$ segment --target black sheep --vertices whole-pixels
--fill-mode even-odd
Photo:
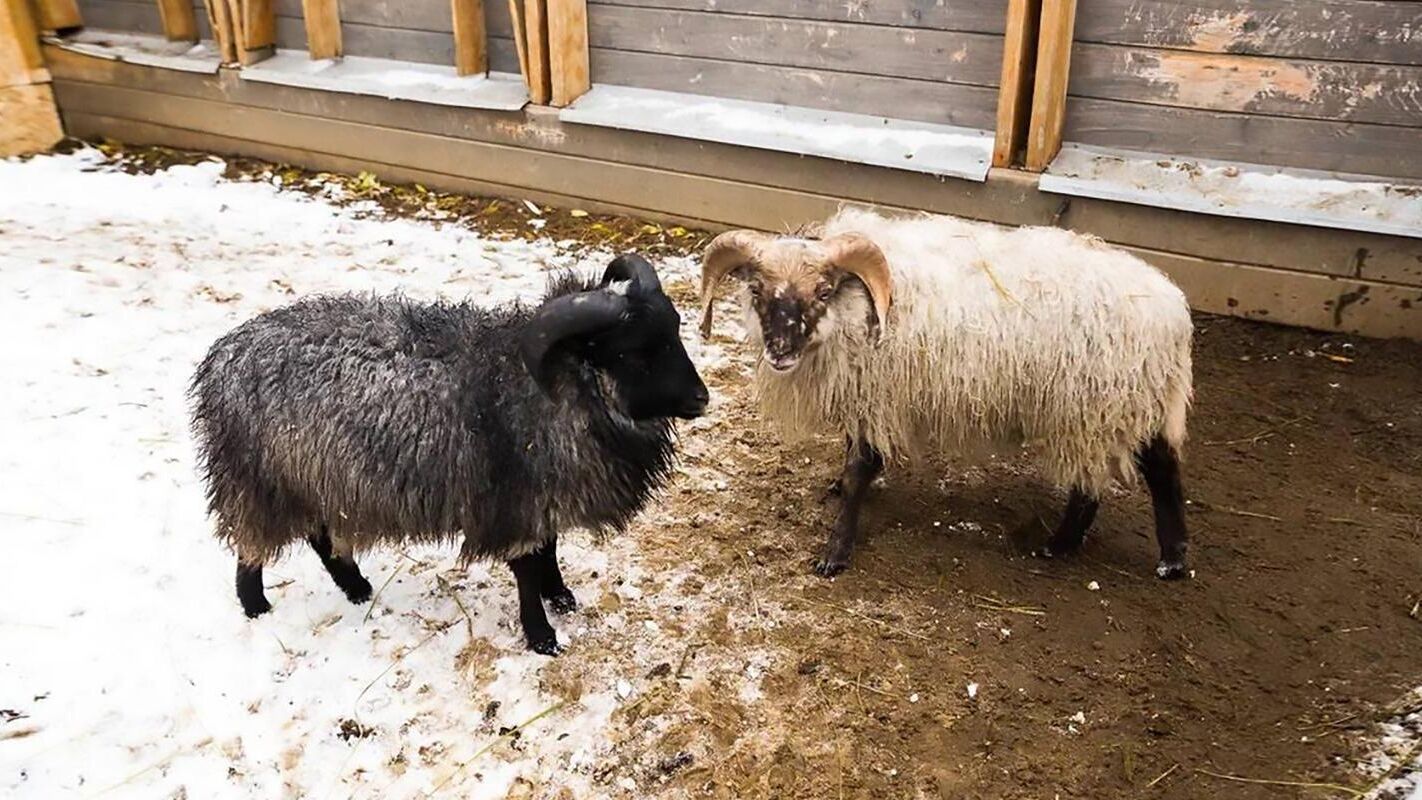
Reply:
[[[462,561],[480,558],[507,560],[517,582],[522,627],[530,649],[552,655],[560,648],[540,602],[545,598],[560,612],[577,605],[561,576],[555,553],[557,534],[572,527],[621,530],[670,475],[674,454],[673,417],[692,419],[704,412],[709,396],[679,338],[679,316],[649,263],[634,254],[614,259],[599,282],[566,273],[554,281],[537,310],[514,304],[486,310],[467,304],[417,303],[401,297],[330,296],[307,299],[249,320],[215,342],[193,378],[194,428],[217,535],[237,554],[236,592],[248,617],[269,611],[261,570],[295,541],[308,540],[335,581],[353,603],[369,600],[372,590],[352,555],[380,542],[445,541],[462,534]]]

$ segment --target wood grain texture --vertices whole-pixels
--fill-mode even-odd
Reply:
[[[58,85],[90,85],[89,92],[101,95],[118,87],[378,126],[397,118],[404,128],[435,135],[473,139],[516,148],[688,173],[887,206],[922,209],[1009,224],[1032,225],[1053,224],[1140,247],[1226,261],[1362,279],[1422,285],[1422,240],[1197,214],[1117,202],[1045,194],[1035,191],[1035,176],[1012,170],[995,170],[985,183],[939,179],[932,176],[664,136],[561,123],[553,110],[530,108],[526,114],[458,109],[243,81],[229,73],[213,76],[152,69],[94,58],[47,46],[46,54]],[[70,93],[65,111],[81,107],[83,98]]]
[[[389,59],[412,62],[451,65],[455,63],[455,49],[453,33],[385,28],[342,22],[343,48],[347,55]],[[516,73],[521,72],[514,42],[510,39],[491,38],[486,43],[490,69],[503,72]],[[301,20],[278,16],[277,21],[277,46],[286,49],[305,49],[305,31]]]
[[[458,75],[464,76],[483,74],[488,71],[488,57],[483,0],[450,0],[452,31],[455,53],[454,61]]]
[[[1067,111],[1065,138],[1072,142],[1153,153],[1407,179],[1422,179],[1422,149],[1418,130],[1405,127],[1266,117],[1073,97]]]
[[[1069,93],[1073,95],[1183,107],[1291,117],[1406,125],[1422,128],[1422,67],[1367,64],[1211,54],[1076,42],[1073,47]]]
[[[993,89],[968,85],[890,78],[736,62],[699,59],[593,48],[590,55],[593,82],[743,99],[956,125],[990,131],[995,123],[997,92]]]
[[[84,21],[77,0],[35,0],[32,4],[36,13],[36,20],[38,27],[42,30],[63,32],[83,27]]]
[[[161,23],[165,37],[172,41],[189,41],[196,42],[198,38],[198,30],[194,9],[189,0],[156,0],[159,9]]]
[[[551,96],[551,75],[550,71],[547,8],[548,0],[523,0],[524,22],[524,38],[527,55],[527,70],[525,74],[529,88],[529,97],[531,102],[542,105],[549,103]]]
[[[1040,0],[1010,0],[1003,46],[1002,66],[999,87],[993,160],[993,166],[1004,167],[1015,163],[1018,153],[1025,148],[1027,131],[1030,120],[1036,53],[1037,32],[1040,15]]]
[[[1381,63],[1422,65],[1422,48],[1418,44],[1422,23],[1422,3],[1409,1],[1337,0],[1093,0],[1082,5],[1076,36],[1081,41],[1171,48],[1216,53],[1250,54]]]
[[[270,0],[238,0],[241,12],[242,48],[246,50],[258,50],[274,46],[276,42],[276,17],[274,3]]]
[[[547,0],[550,57],[551,104],[558,107],[566,106],[588,91],[591,87],[588,37],[589,33],[586,0]]]
[[[28,85],[47,82],[50,77],[45,67],[39,40],[39,30],[26,0],[0,0],[0,87]],[[15,108],[20,108],[16,99]]]
[[[64,134],[51,87],[45,83],[28,85],[0,86],[0,142],[0,158],[4,158],[43,151],[58,143]]]
[[[216,42],[221,61],[227,64],[240,63],[241,57],[238,26],[232,0],[204,0],[205,11],[209,21],[212,37]]]
[[[1060,149],[1064,121],[1067,111],[1067,94],[1076,0],[1043,0],[1036,64],[1036,71],[1025,164],[1029,171],[1042,171]]]
[[[520,74],[524,77],[526,85],[530,83],[530,66],[528,56],[527,33],[525,27],[524,0],[508,0],[508,9],[511,21],[512,37],[516,47]]]
[[[994,35],[764,17],[606,5],[594,7],[589,17],[589,40],[592,47],[773,65],[990,86],[999,84],[1002,55],[1002,38]]]
[[[343,43],[338,0],[302,0],[307,42],[307,49],[312,60],[320,60],[340,57],[343,53]]]
[[[822,0],[590,0],[591,14],[599,14],[598,6],[609,6],[672,9],[783,18],[795,20],[816,20],[996,34],[1004,33],[1009,0],[872,0],[868,2],[826,2]]]

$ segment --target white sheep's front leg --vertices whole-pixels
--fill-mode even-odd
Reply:
[[[860,511],[864,497],[870,485],[883,469],[884,461],[882,454],[860,436],[848,444],[846,460],[840,483],[842,490],[842,506],[821,558],[815,562],[814,571],[822,577],[832,577],[844,571],[848,566],[858,535]]]

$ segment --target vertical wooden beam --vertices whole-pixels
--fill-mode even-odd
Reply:
[[[163,29],[166,38],[172,41],[190,41],[195,42],[199,39],[194,7],[189,0],[157,0]]]
[[[551,84],[549,64],[547,8],[547,0],[524,0],[525,19],[524,24],[528,70],[526,74],[531,102],[542,105],[547,104],[551,97]]]
[[[45,66],[39,44],[39,31],[26,0],[0,0],[0,87],[19,86],[49,82],[50,76]],[[4,118],[0,116],[0,127],[4,126]]]
[[[238,45],[238,37],[234,19],[235,14],[232,4],[235,0],[204,0],[204,4],[219,52],[221,63],[232,64],[239,62]]]
[[[1060,150],[1065,116],[1072,40],[1077,0],[1043,0],[1032,102],[1032,113],[1028,133],[1026,169],[1039,172],[1043,171]]]
[[[520,72],[524,77],[527,84],[529,76],[529,70],[527,54],[526,33],[524,29],[524,13],[522,0],[508,0],[509,10],[512,22],[513,36],[519,62]]]
[[[249,65],[265,59],[274,54],[276,41],[276,27],[275,0],[228,0],[236,4],[236,9],[232,13],[237,41],[237,59],[243,65]]]
[[[456,69],[458,75],[464,76],[488,73],[487,43],[484,10],[482,0],[451,0]]]
[[[65,32],[82,27],[83,21],[76,0],[34,0],[33,4],[37,12],[38,27],[42,30]]]
[[[590,89],[587,5],[586,0],[548,0],[548,11],[551,105],[559,107],[567,106]]]
[[[304,20],[306,29],[309,55],[312,60],[339,58],[343,51],[338,0],[302,0]]]
[[[1003,59],[998,101],[993,167],[1007,167],[1013,164],[1018,153],[1025,149],[1031,111],[1039,18],[1041,11],[1041,0],[1009,0],[1005,30]]]

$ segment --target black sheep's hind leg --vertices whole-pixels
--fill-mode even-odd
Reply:
[[[548,620],[542,604],[541,583],[543,564],[539,555],[530,553],[507,562],[514,575],[518,591],[520,623],[529,649],[544,655],[554,656],[562,651],[555,632]]]
[[[307,538],[309,543],[334,581],[352,603],[364,603],[372,598],[372,586],[362,574],[348,549],[342,547],[339,552],[334,546],[327,528],[323,525],[318,533]]]
[[[1079,489],[1072,489],[1063,517],[1056,531],[1047,542],[1043,555],[1050,557],[1074,552],[1079,549],[1097,513],[1099,506],[1098,500]]]
[[[542,598],[546,599],[556,613],[564,614],[574,612],[578,607],[577,600],[565,583],[557,560],[556,545],[556,536],[532,554],[539,562],[539,592]]]
[[[248,564],[239,559],[237,564],[235,585],[238,598],[247,617],[255,618],[271,610],[272,606],[264,595],[263,576],[263,568],[261,564]]]
[[[1158,578],[1169,580],[1190,577],[1187,562],[1188,535],[1185,522],[1184,502],[1178,456],[1174,448],[1159,435],[1137,450],[1136,459],[1137,465],[1151,493],[1160,557],[1156,570]]]

